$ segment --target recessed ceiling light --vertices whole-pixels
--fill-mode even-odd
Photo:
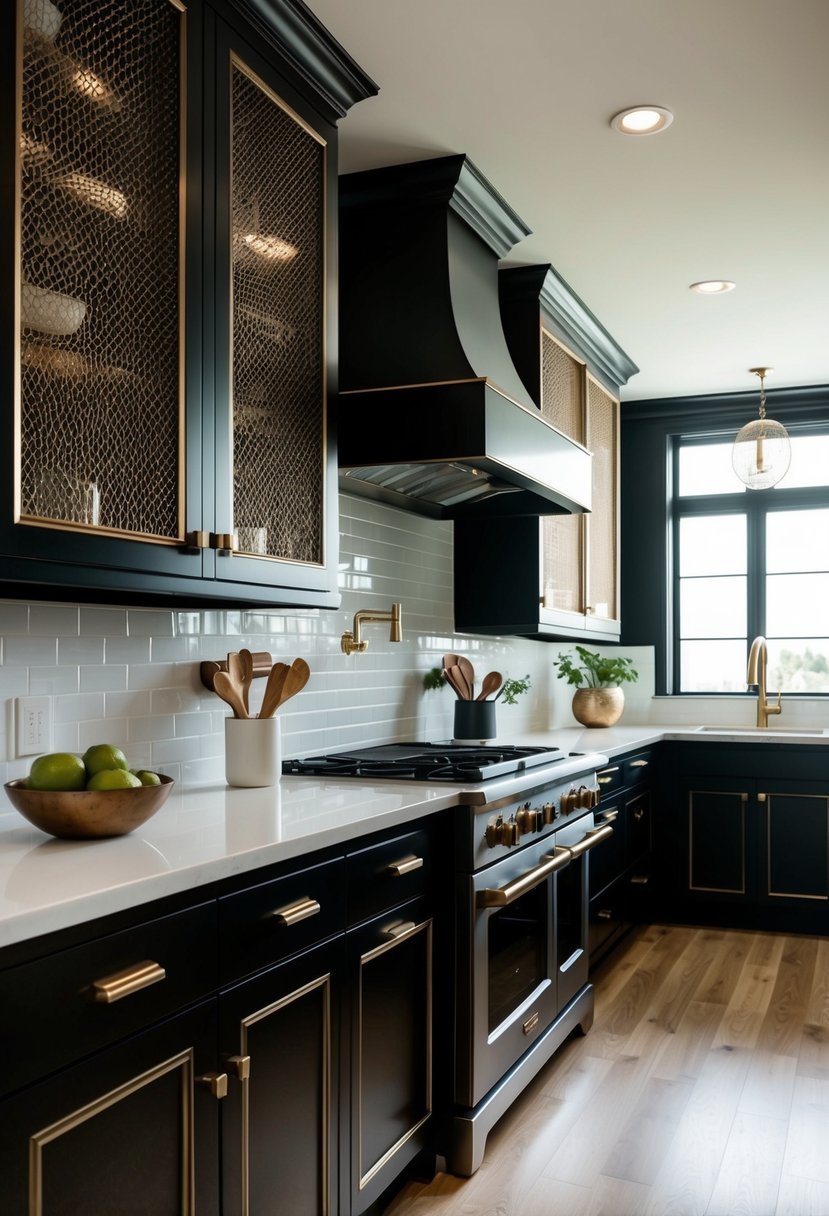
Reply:
[[[615,114],[610,121],[610,125],[616,130],[623,134],[630,135],[647,135],[654,134],[666,129],[673,121],[673,114],[664,107],[652,105],[642,105],[628,108]]]
[[[700,294],[709,295],[723,294],[729,292],[734,289],[736,285],[734,282],[725,280],[710,280],[697,282],[690,285],[691,290]]]

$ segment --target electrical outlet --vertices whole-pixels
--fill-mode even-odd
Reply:
[[[49,696],[30,696],[16,698],[16,753],[18,757],[39,754],[50,751],[52,744],[51,700]]]

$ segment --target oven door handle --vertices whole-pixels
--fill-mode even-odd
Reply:
[[[568,847],[573,858],[579,857],[613,835],[614,829],[608,822],[602,825],[588,830],[579,842]]]
[[[508,906],[539,884],[552,874],[568,865],[572,859],[573,854],[571,850],[562,846],[557,846],[554,853],[546,858],[541,864],[500,888],[486,888],[476,892],[476,907],[481,908],[498,908]]]

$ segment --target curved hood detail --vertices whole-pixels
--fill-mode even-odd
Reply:
[[[512,362],[499,315],[498,260],[530,232],[465,155],[456,155],[341,176],[340,180],[340,331],[338,441],[341,489],[437,518],[570,513],[590,510],[591,460],[589,452],[544,421]]]

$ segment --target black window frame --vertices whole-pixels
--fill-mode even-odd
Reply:
[[[757,392],[623,402],[621,408],[620,562],[621,646],[655,646],[655,694],[691,697],[735,696],[731,693],[679,693],[678,681],[677,575],[675,569],[676,530],[674,496],[678,442],[731,442],[744,424],[757,416]],[[767,391],[767,413],[796,434],[829,434],[829,384]],[[829,506],[829,487],[809,487],[786,490],[783,482],[772,489],[711,496],[690,496],[681,502],[697,504],[688,512],[712,510],[721,503],[722,509],[765,514],[763,502],[777,509]],[[747,538],[749,567],[758,570],[765,566],[764,534],[754,527],[752,536]],[[765,632],[762,608],[749,596],[747,630],[749,639]],[[809,692],[793,696],[829,696]],[[763,545],[758,559],[756,548]]]

